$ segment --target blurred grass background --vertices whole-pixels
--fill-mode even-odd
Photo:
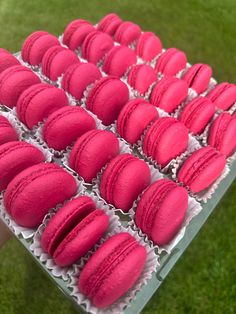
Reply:
[[[101,17],[109,12],[116,12],[125,20],[130,20],[140,24],[143,30],[149,30],[155,32],[162,40],[164,47],[176,47],[185,51],[191,63],[200,62],[208,63],[212,66],[215,78],[219,81],[228,81],[236,83],[236,1],[201,0],[179,1],[172,0],[160,1],[98,1],[52,0],[48,1],[0,0],[0,46],[12,51],[19,51],[23,41],[28,34],[39,29],[43,29],[58,35],[62,33],[67,23],[73,19],[80,17],[96,23]],[[160,288],[155,294],[144,310],[144,314],[158,313],[169,314],[186,313],[231,314],[236,313],[236,252],[235,248],[236,232],[235,224],[236,220],[236,202],[235,198],[236,184],[235,182],[201,231]],[[51,313],[64,314],[73,314],[77,312],[34,263],[25,251],[16,240],[12,239],[0,252],[0,314],[47,314]]]

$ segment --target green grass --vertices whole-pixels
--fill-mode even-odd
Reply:
[[[220,82],[226,80],[236,83],[235,69],[236,65],[236,2],[232,0],[219,1],[215,0],[183,1],[91,1],[26,1],[0,0],[0,46],[13,51],[19,50],[24,39],[29,33],[37,29],[44,29],[59,35],[68,22],[74,18],[81,17],[96,22],[105,14],[112,11],[117,12],[124,19],[128,19],[139,23],[144,30],[150,30],[156,32],[162,40],[165,47],[175,46],[185,51],[190,62],[207,62],[213,67],[214,75]],[[235,226],[236,208],[235,192],[236,187],[235,183],[211,216],[206,224],[155,295],[147,305],[143,313],[147,314],[156,313],[168,313],[172,314],[187,313],[230,314],[236,313],[236,269],[235,265],[236,257],[235,246],[236,230]],[[70,304],[34,263],[17,241],[13,239],[0,251],[0,314],[47,314],[51,313],[66,314],[76,313],[75,309]]]

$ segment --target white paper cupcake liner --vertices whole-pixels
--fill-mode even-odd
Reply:
[[[158,254],[161,254],[163,251],[170,255],[171,253],[174,248],[181,240],[184,237],[187,226],[188,226],[193,218],[199,214],[202,209],[202,205],[193,198],[189,196],[188,199],[188,208],[183,222],[182,225],[177,233],[174,237],[169,243],[164,246],[159,246],[153,243],[153,241],[149,239],[149,237],[136,225],[135,220],[135,214],[137,206],[141,198],[141,197],[145,191],[144,191],[134,203],[133,207],[130,211],[130,216],[131,220],[128,224],[131,228],[137,232],[138,232],[139,236],[144,238],[145,243],[149,244],[149,246],[156,248]]]
[[[231,115],[235,113],[236,111],[236,101],[228,110],[228,111]]]
[[[204,190],[198,193],[194,193],[190,191],[190,190],[186,185],[185,187],[188,191],[190,196],[194,197],[196,200],[201,201],[205,203],[210,199],[211,199],[221,181],[227,176],[230,170],[228,165],[226,165],[220,176],[207,188]],[[175,162],[171,165],[171,171],[172,179],[177,182],[179,182],[177,178],[177,175],[178,171],[184,162],[191,154],[192,153],[188,153],[181,157],[182,158],[177,158]]]
[[[109,237],[115,234],[122,232],[127,232],[131,234],[140,244],[144,246],[147,252],[147,259],[142,273],[137,281],[131,289],[122,297],[115,303],[107,309],[99,309],[92,304],[90,300],[85,297],[79,290],[77,285],[78,279],[83,268],[85,264],[85,261],[77,266],[75,274],[70,275],[70,281],[68,287],[71,291],[71,295],[75,300],[78,304],[83,305],[86,312],[93,314],[112,314],[123,313],[124,311],[131,303],[136,297],[137,292],[141,290],[144,285],[151,279],[153,274],[156,270],[159,265],[157,256],[153,248],[148,245],[144,242],[143,238],[139,237],[138,233],[134,231],[130,228],[125,228],[121,227],[120,230],[110,234]]]
[[[67,267],[61,267],[56,264],[51,256],[44,251],[41,246],[41,238],[44,231],[47,225],[51,219],[56,213],[63,205],[61,205],[52,210],[50,213],[46,215],[42,223],[38,228],[35,234],[33,239],[33,243],[31,244],[30,249],[33,253],[39,260],[43,264],[44,264],[47,269],[52,272],[53,276],[61,278],[65,281],[68,280],[68,276],[74,273],[75,264]],[[95,246],[96,247],[92,249],[81,259],[86,260],[88,255],[92,255],[91,254],[94,250],[94,249],[98,247],[101,242],[103,242],[106,235],[112,232],[112,231],[120,228],[119,218],[108,208],[110,207],[106,205],[92,193],[91,194],[86,192],[82,189],[77,195],[70,199],[71,200],[77,197],[84,195],[88,196],[93,199],[96,205],[96,208],[102,209],[109,217],[109,226],[107,230],[102,238]],[[80,263],[81,258],[77,263]],[[67,201],[63,204],[65,204],[69,201]]]

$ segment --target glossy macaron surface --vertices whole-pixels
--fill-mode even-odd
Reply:
[[[18,141],[11,141],[0,146],[0,191],[4,190],[12,179],[19,173],[25,169],[36,164],[40,163],[45,161],[45,157],[41,150],[34,146],[26,142]]]
[[[176,119],[171,117],[163,117],[156,120],[150,127],[145,134],[142,145],[144,153],[155,161],[162,167],[167,166],[170,161],[183,153],[187,149],[188,143],[188,131],[184,124],[180,122]]]
[[[209,146],[200,149],[196,151],[185,160],[178,172],[177,177],[179,181],[189,188],[192,192],[197,193],[201,192],[207,188],[220,176],[226,165],[226,161],[225,157],[214,148]]]
[[[59,151],[64,150],[68,147],[72,145],[79,137],[88,131],[96,128],[96,123],[92,116],[87,113],[84,108],[71,106],[67,106],[55,111],[49,116],[44,125],[42,131],[44,139],[49,147]]]
[[[145,100],[140,98],[138,98],[129,101],[123,108],[120,113],[118,117],[116,125],[119,135],[125,139],[128,143],[133,144],[140,140],[143,133],[149,124],[156,120],[158,117],[158,112],[155,107]]]
[[[16,108],[17,114],[20,120],[30,129],[37,125],[45,119],[52,113],[58,109],[68,105],[68,99],[64,91],[52,85],[43,83],[39,83],[31,86],[24,91],[20,96],[17,102]]]
[[[18,135],[15,129],[14,128],[5,116],[0,115],[0,145],[1,145],[8,142],[13,141],[17,141],[18,139]]]
[[[13,55],[8,51],[2,48],[0,48],[0,73],[4,71],[6,69],[12,66],[19,65],[20,63],[14,55]]]
[[[108,77],[104,77],[97,81],[89,92],[86,102],[86,105],[88,109],[98,116],[99,119],[106,125],[113,123],[117,118],[120,112],[120,111],[127,102],[129,97],[129,92],[128,88],[124,82],[115,77],[111,76],[106,76]]]
[[[82,135],[76,142],[71,151],[69,159],[69,166],[74,170],[87,182],[91,182],[97,175],[100,170],[113,158],[118,155],[119,151],[119,142],[115,135],[108,131],[96,130],[92,130]]]
[[[85,296],[89,298],[94,305],[99,308],[105,308],[117,301],[122,296],[133,286],[141,274],[144,268],[147,256],[147,253],[145,248],[137,242],[135,238],[126,232],[123,232],[112,236],[106,241],[104,243],[89,260],[82,271],[78,282],[78,286],[80,290]]]
[[[19,65],[15,66],[13,66],[3,71],[0,75],[0,103],[1,103],[11,108],[13,108],[17,103],[18,99],[23,91],[25,90],[32,85],[40,83],[40,80],[38,76],[29,69],[26,67]]]
[[[185,217],[188,206],[188,194],[186,190],[169,179],[160,179],[149,186],[142,195],[138,203],[135,214],[135,221],[142,231],[148,235],[148,236],[155,244],[162,245],[168,244],[173,238],[179,230]]]
[[[227,157],[228,157],[235,151],[236,147],[236,119],[226,112],[223,112],[213,121],[210,127],[208,134],[208,138],[207,140],[208,144],[216,148],[216,149]]]
[[[128,153],[119,155],[111,160],[106,167],[101,177],[100,188],[100,193],[106,202],[111,204],[115,206],[116,208],[121,209],[125,212],[128,212],[139,195],[150,183],[151,177],[150,170],[146,163],[142,160]]]
[[[56,205],[61,203],[75,194],[77,190],[77,185],[73,176],[56,164],[48,163],[41,163],[36,165],[35,165],[28,168],[19,173],[9,184],[4,195],[4,202],[7,210],[18,224],[21,226],[29,228],[34,228],[39,225],[50,208],[54,208]]]

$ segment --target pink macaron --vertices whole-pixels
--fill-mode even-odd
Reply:
[[[201,192],[207,188],[220,176],[224,169],[226,164],[226,160],[223,154],[219,153],[215,148],[208,146],[200,149],[194,152],[191,156],[186,159],[180,168],[177,174],[177,179],[192,191],[192,192],[197,193]]]
[[[154,106],[145,100],[140,98],[135,99],[131,100],[124,106],[119,115],[117,121],[116,125],[117,131],[121,137],[123,137],[127,142],[131,144],[135,144],[139,140],[140,140],[143,133],[149,124],[155,121],[158,117],[158,112]]]
[[[179,186],[174,182],[168,179],[160,179],[149,186],[142,195],[138,203],[135,213],[135,221],[137,225],[142,231],[148,235],[149,239],[153,241],[156,245],[162,246],[168,244],[178,232],[184,220],[188,206],[188,194],[185,188]]]
[[[17,104],[18,99],[23,91],[25,90],[32,85],[40,83],[40,80],[38,76],[29,69],[23,66],[19,65],[17,66],[13,66],[3,71],[0,75],[0,103],[9,107],[12,108]]]
[[[95,29],[91,23],[85,20],[81,19],[77,19],[70,22],[66,27],[64,31],[63,38],[63,44],[67,46],[72,50],[75,50],[82,46],[84,40],[89,33],[95,30]]]
[[[7,142],[16,141],[18,140],[18,135],[16,131],[7,118],[1,115],[0,116],[0,145],[7,143]]]
[[[80,63],[78,64],[74,64],[69,67],[65,72],[62,79],[62,88],[73,96],[78,100],[80,100],[83,96],[83,94],[86,88],[97,80],[101,78],[101,73],[99,69],[92,63]]]
[[[156,120],[150,127],[147,131],[144,137],[142,146],[145,154],[150,157],[158,163],[161,167],[165,167],[173,159],[174,159],[186,150],[188,145],[188,130],[183,123],[174,118],[170,117],[163,117]]]
[[[141,274],[144,268],[147,255],[145,248],[137,242],[135,238],[128,233],[123,232],[112,236],[106,241],[101,246],[89,260],[81,272],[78,283],[79,290],[98,308],[105,308],[113,304],[129,290],[135,283]]]
[[[114,36],[115,41],[116,41],[123,45],[127,45],[127,46],[136,41],[137,41],[141,34],[141,30],[139,26],[136,24],[129,21],[124,21],[126,22],[121,23],[117,29]]]
[[[191,133],[196,134],[201,134],[204,130],[206,126],[210,121],[213,117],[215,112],[215,106],[208,98],[200,96],[196,98],[195,98],[187,104],[181,112],[180,115],[179,120],[184,123]]]
[[[86,110],[80,107],[67,106],[57,110],[50,115],[46,121],[42,129],[43,137],[48,146],[49,147],[59,151],[64,150],[68,147],[72,145],[80,136],[88,131],[96,128],[96,123],[92,116],[87,113]]]
[[[59,41],[57,37],[45,31],[36,31],[29,35],[25,40],[22,46],[21,52],[22,60],[26,62],[33,66],[37,66],[41,64],[43,57],[47,50],[53,46],[58,46],[60,45]]]
[[[182,79],[186,81],[188,85],[188,87],[193,89],[199,94],[205,91],[207,88],[209,84],[212,75],[212,71],[211,67],[207,64],[202,64],[198,63],[190,67],[184,75]]]
[[[173,77],[164,77],[155,85],[151,92],[150,101],[152,104],[160,108],[169,113],[172,113],[186,98],[188,94],[188,87],[186,82],[177,78]]]
[[[77,190],[77,185],[74,177],[57,164],[49,163],[41,163],[36,165],[35,165],[28,168],[19,173],[8,185],[4,197],[4,203],[7,210],[17,223],[21,226],[29,228],[34,228],[40,225],[44,217],[50,208],[54,208],[58,204],[62,204],[65,200],[74,196]]]
[[[20,96],[17,102],[17,106],[16,106],[18,118],[30,129],[37,125],[50,115],[53,112],[58,109],[68,105],[68,99],[64,91],[52,85],[43,83],[39,83],[31,86],[24,91]]]
[[[69,159],[69,166],[74,170],[87,182],[91,182],[93,178],[97,176],[98,172],[113,158],[119,154],[119,144],[118,140],[115,135],[111,132],[103,130],[91,130],[81,136],[76,142],[71,151]]]
[[[207,141],[209,145],[216,148],[216,149],[227,157],[228,157],[235,151],[236,147],[236,119],[229,114],[230,113],[223,112],[214,120],[210,127]]]
[[[187,63],[187,59],[185,53],[175,48],[169,48],[163,53],[161,55],[157,60],[155,68],[157,72],[162,74],[166,76],[173,76],[185,68]]]
[[[14,56],[8,51],[2,48],[0,48],[0,73],[4,71],[6,69],[12,66],[19,65],[20,65],[20,63],[15,56]]]
[[[153,83],[158,79],[154,70],[150,65],[144,64],[138,64],[140,65],[136,65],[132,66],[129,72],[128,77],[128,84],[134,89],[141,94],[145,94]]]
[[[107,74],[119,77],[122,77],[132,65],[136,63],[137,58],[133,50],[126,46],[121,46],[123,45],[119,46],[114,46],[108,53],[105,57],[103,65],[103,69]]]
[[[118,15],[114,13],[110,13],[110,14],[105,15],[99,22],[97,27],[98,31],[101,31],[110,35],[111,36],[113,36],[118,28],[122,22],[122,20]]]
[[[71,265],[93,248],[93,247],[102,237],[109,225],[109,218],[102,209],[96,209],[95,204],[91,198],[87,196],[80,196],[66,203],[51,219],[44,230],[41,239],[41,245],[45,252],[52,256],[56,264],[63,267]]]
[[[205,97],[208,97],[214,104],[217,108],[224,110],[228,110],[236,101],[236,85],[225,82],[223,82],[215,86],[215,88],[211,90],[211,92]]]
[[[42,60],[42,73],[52,81],[56,81],[61,75],[65,73],[65,72],[70,65],[77,63],[81,62],[80,61],[76,54],[72,51],[64,47],[60,46],[54,46],[47,50]]]
[[[113,76],[104,77],[97,81],[89,92],[87,98],[86,105],[88,109],[98,116],[99,119],[106,125],[113,123],[117,118],[122,108],[127,102],[129,98],[129,92],[128,88],[125,83]]]
[[[137,42],[136,48],[135,50],[137,55],[143,59],[145,61],[151,62],[156,56],[162,52],[162,44],[160,39],[154,33],[150,32],[143,32],[139,38]]]
[[[93,31],[88,34],[85,39],[82,46],[82,54],[83,58],[87,59],[87,61],[97,64],[105,55],[109,50],[113,47],[114,43],[112,39],[108,34],[101,32],[97,31]]]
[[[16,141],[11,141],[13,142],[6,143],[0,146],[0,191],[4,190],[12,179],[19,173],[23,170],[29,167],[42,162],[46,160],[43,154],[39,149],[32,145],[26,142]]]
[[[116,208],[121,209],[125,212],[128,212],[131,208],[133,203],[138,197],[141,192],[150,184],[151,178],[150,170],[147,164],[142,160],[130,154],[121,154],[114,158],[109,162],[102,175],[100,185],[100,193],[102,197],[106,202],[115,206]]]

